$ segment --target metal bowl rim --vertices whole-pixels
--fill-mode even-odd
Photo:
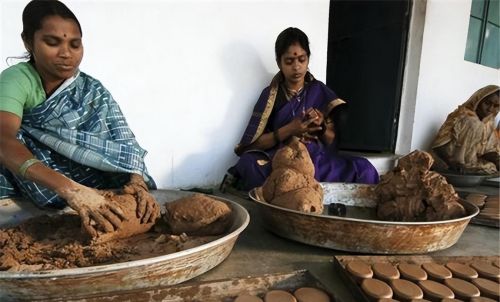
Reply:
[[[273,208],[282,211],[305,216],[317,217],[322,219],[339,220],[362,223],[369,223],[385,225],[399,225],[404,226],[437,224],[452,223],[471,219],[479,213],[479,208],[475,205],[465,200],[460,199],[461,203],[465,203],[473,208],[472,213],[466,216],[454,219],[438,221],[432,221],[428,222],[424,221],[414,222],[390,221],[376,220],[368,220],[356,218],[352,218],[336,216],[330,216],[318,214],[313,214],[285,208],[274,205],[258,199],[255,194],[255,188],[247,192],[250,199],[260,205]]]
[[[454,173],[450,171],[445,171],[437,170],[434,172],[436,172],[446,177],[447,176],[465,178],[463,177],[482,178],[490,178],[499,177],[500,175],[500,173],[498,172],[490,174],[464,174]]]
[[[445,177],[448,183],[454,186],[459,187],[468,187],[477,186],[486,180],[490,178],[494,178],[499,176],[499,173],[487,174],[460,174],[449,172],[445,172],[435,171]]]
[[[224,243],[231,238],[236,237],[248,226],[250,219],[248,211],[242,206],[235,202],[223,197],[215,196],[210,196],[212,197],[223,200],[230,203],[232,207],[233,207],[244,216],[242,225],[230,233],[220,238],[202,245],[178,252],[165,255],[130,261],[112,264],[100,265],[78,268],[74,268],[55,270],[49,270],[34,272],[12,272],[0,271],[0,279],[30,279],[53,278],[59,278],[69,276],[75,277],[78,276],[83,276],[88,274],[103,273],[118,271],[125,269],[153,264],[176,258],[181,258],[191,254],[193,254],[203,250],[206,250]]]

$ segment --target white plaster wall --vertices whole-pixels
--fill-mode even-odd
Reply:
[[[317,78],[325,82],[329,0],[228,0],[106,1],[65,1],[76,14],[83,27],[85,54],[81,69],[102,81],[112,93],[121,106],[141,145],[149,151],[146,160],[149,170],[161,188],[178,188],[196,186],[212,186],[219,183],[226,169],[237,160],[232,150],[242,134],[261,89],[268,83],[277,69],[274,59],[274,41],[280,31],[289,26],[300,27],[310,36],[312,54],[310,68]],[[427,0],[427,4],[420,5],[423,33],[420,52],[409,52],[409,56],[420,56],[419,71],[411,64],[407,65],[405,84],[397,152],[427,148],[447,114],[468,98],[477,89],[485,85],[500,82],[500,71],[463,60],[467,35],[471,0]],[[28,1],[0,0],[0,71],[7,67],[5,58],[22,54],[24,50],[20,39],[22,10]],[[419,33],[416,29],[414,40],[420,43]],[[407,58],[407,62],[419,62],[413,58]],[[424,0],[413,0],[420,4]]]
[[[425,22],[416,103],[411,149],[421,149],[428,150],[433,139],[448,114],[459,105],[468,99],[470,95],[478,89],[486,85],[500,83],[500,70],[465,61],[464,58],[471,4],[471,0],[427,0]]]
[[[85,52],[81,70],[101,80],[119,103],[140,144],[149,151],[145,162],[160,188],[175,188],[216,185],[221,181],[226,169],[237,161],[232,149],[240,138],[250,116],[254,104],[263,89],[278,70],[274,58],[274,42],[278,33],[288,26],[299,27],[309,35],[312,53],[310,70],[319,79],[325,82],[329,0],[229,0],[109,1],[70,1],[66,2],[82,24]],[[24,51],[20,36],[22,29],[21,12],[28,1],[0,0],[0,71],[7,67],[5,57],[21,55]]]

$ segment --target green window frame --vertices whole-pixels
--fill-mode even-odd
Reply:
[[[465,60],[494,68],[500,68],[500,10],[500,0],[472,0],[466,48],[464,58]]]

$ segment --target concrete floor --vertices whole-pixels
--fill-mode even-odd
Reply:
[[[332,292],[338,300],[346,302],[356,302],[350,292],[345,286],[333,266],[333,256],[338,255],[346,255],[350,253],[312,246],[279,237],[268,231],[264,227],[255,203],[241,195],[216,193],[216,195],[235,201],[247,209],[251,217],[250,224],[240,236],[230,255],[223,263],[206,273],[185,283],[187,285],[202,281],[211,281],[237,277],[258,276],[274,273],[284,273],[306,269]],[[498,228],[469,224],[457,243],[448,249],[427,254],[431,256],[487,256],[500,255],[500,234]],[[465,189],[470,191],[481,192],[491,195],[498,194],[498,188],[483,187],[479,188]]]

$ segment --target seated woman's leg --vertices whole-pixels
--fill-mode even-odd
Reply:
[[[378,172],[368,159],[361,157],[353,157],[355,156],[349,158],[353,162],[353,166],[356,172],[356,176],[355,183],[372,184],[378,184],[379,180],[379,176]]]
[[[235,172],[235,177],[239,178],[242,184],[242,190],[249,190],[262,185],[266,179],[270,174],[272,170],[272,165],[270,157],[266,153],[262,152],[252,151],[248,151],[240,156],[240,158],[235,166],[231,170]]]
[[[340,182],[353,183],[376,184],[379,182],[379,176],[377,171],[373,165],[366,159],[361,157],[342,155],[335,153],[324,153],[314,157],[313,162],[315,166],[315,178],[321,182]]]

